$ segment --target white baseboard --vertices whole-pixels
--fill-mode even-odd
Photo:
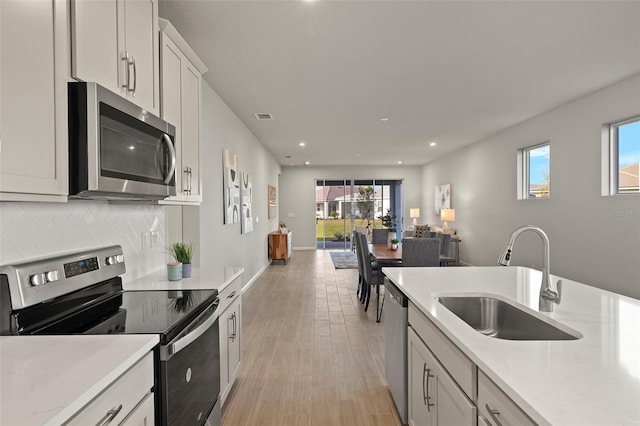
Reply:
[[[267,268],[270,264],[266,264],[242,287],[242,293],[245,293],[257,280],[260,276]]]

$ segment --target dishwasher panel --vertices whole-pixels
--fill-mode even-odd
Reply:
[[[407,424],[408,407],[407,394],[407,338],[408,316],[408,300],[404,294],[388,280],[385,280],[386,291],[384,296],[385,316],[384,322],[385,336],[385,376],[396,408],[403,424]]]

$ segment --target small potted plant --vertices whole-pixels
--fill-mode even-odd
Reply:
[[[395,238],[394,238],[392,239],[391,240],[391,250],[395,251],[398,250],[399,239]]]
[[[190,243],[176,242],[167,247],[166,250],[167,253],[174,258],[175,262],[182,264],[182,278],[187,278],[191,277],[192,269],[193,245]]]
[[[378,217],[381,221],[383,227],[387,228],[389,232],[388,233],[387,245],[390,249],[392,245],[391,240],[396,239],[396,215],[391,215],[390,209],[387,209],[387,213],[383,216]]]

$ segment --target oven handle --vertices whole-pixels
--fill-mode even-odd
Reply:
[[[168,355],[171,356],[179,352],[195,341],[211,327],[218,319],[217,307],[219,302],[217,297],[214,303],[214,308],[209,317],[195,329],[177,341],[168,345]],[[210,307],[206,310],[212,309]]]

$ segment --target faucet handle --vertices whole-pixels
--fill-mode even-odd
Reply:
[[[557,290],[557,296],[555,302],[557,304],[559,304],[561,301],[562,289],[562,280],[558,280],[556,284]]]

